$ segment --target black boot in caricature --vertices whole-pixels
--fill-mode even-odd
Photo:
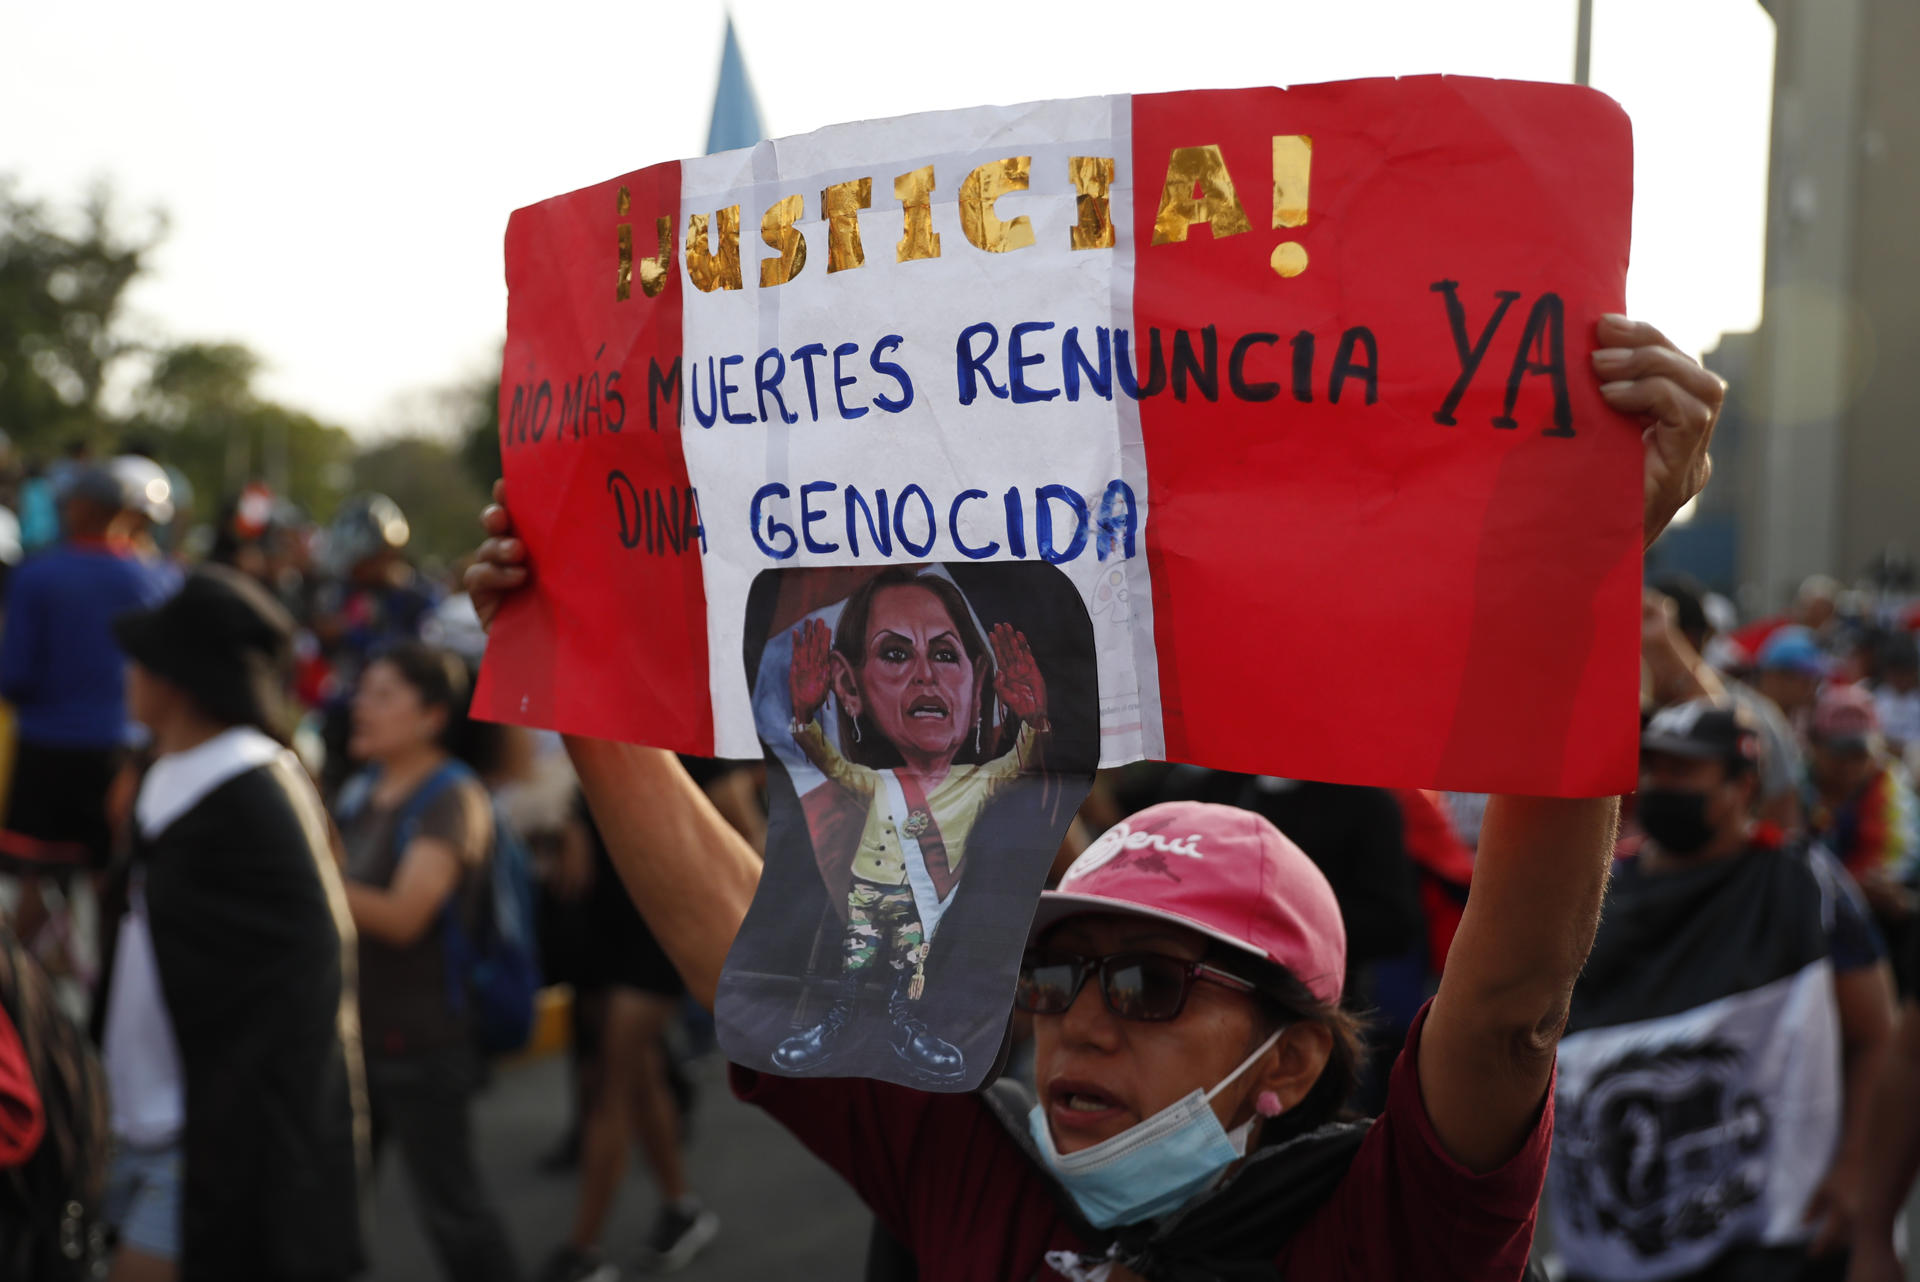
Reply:
[[[1050,567],[953,567],[963,574],[993,570],[1053,589],[1053,608],[1011,613],[1017,594],[983,587],[971,601],[946,568],[865,570],[849,589],[848,570],[786,572],[837,576],[837,591],[796,577],[778,593],[789,608],[774,610],[755,683],[756,711],[769,754],[792,782],[800,823],[779,823],[785,790],[775,788],[766,882],[743,934],[802,934],[808,943],[798,993],[776,998],[780,1035],[768,1045],[764,1019],[739,1020],[730,994],[725,1026],[751,1025],[752,1059],[786,1075],[875,1075],[931,1089],[961,1090],[984,1074],[998,1048],[1001,1029],[974,1010],[1001,980],[1010,986],[1019,948],[995,941],[1005,928],[987,902],[1037,888],[1085,787],[1095,726],[1090,627],[1071,583]],[[1065,755],[1082,766],[1078,788],[1059,787],[1048,679],[1027,635],[1030,627],[1065,661],[1059,641],[1086,641],[1078,659],[1079,744]],[[783,871],[796,862],[809,869],[826,903],[794,914]],[[978,897],[961,890],[977,879],[991,882]],[[770,984],[748,1000],[763,1009]],[[976,911],[952,914],[972,897]],[[728,967],[746,979],[737,954]]]

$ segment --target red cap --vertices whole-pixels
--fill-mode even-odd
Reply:
[[[1238,807],[1175,801],[1145,809],[1103,834],[1074,861],[1055,890],[1043,893],[1029,935],[1033,940],[1064,918],[1091,913],[1120,913],[1168,921],[1285,967],[1322,1001],[1338,1002],[1343,984],[1347,943],[1338,905],[1328,880],[1306,854],[1263,817]]]

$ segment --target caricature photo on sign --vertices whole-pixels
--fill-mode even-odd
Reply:
[[[763,879],[727,962],[716,1003],[720,1040],[732,1061],[789,1075],[869,1076],[934,1090],[973,1090],[992,1067],[1006,1032],[1006,1013],[1031,905],[1089,786],[1098,753],[1099,711],[1092,625],[1078,591],[1061,571],[1045,564],[974,564],[803,568],[763,572],[748,593],[745,660],[758,731],[769,766],[770,819]]]

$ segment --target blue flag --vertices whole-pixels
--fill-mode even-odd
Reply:
[[[765,137],[757,102],[736,37],[730,14],[727,21],[723,55],[706,148],[707,154],[754,145]]]

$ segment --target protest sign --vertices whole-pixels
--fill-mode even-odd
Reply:
[[[1331,781],[1572,795],[1622,791],[1634,777],[1640,494],[1638,426],[1605,409],[1587,358],[1596,317],[1622,308],[1631,200],[1630,129],[1611,100],[1575,87],[1429,76],[1300,87],[1085,98],[871,121],[638,171],[516,212],[508,229],[509,328],[499,408],[508,491],[536,576],[496,623],[477,706],[497,718],[725,757],[759,752],[751,678],[748,598],[759,575],[805,567],[1046,564],[1078,593],[1090,620],[1102,763],[1154,757]]]
[[[876,1076],[927,1089],[971,1090],[994,1066],[1031,905],[1095,767],[1148,757],[1340,782],[1571,794],[1619,791],[1633,778],[1640,527],[1639,431],[1604,408],[1586,358],[1593,321],[1621,304],[1631,201],[1626,119],[1602,96],[1566,87],[1434,77],[1296,88],[1079,99],[871,121],[637,172],[516,212],[508,230],[509,323],[500,420],[510,502],[536,574],[496,622],[477,703],[492,716],[696,753],[767,759],[770,818],[764,874],[721,979],[715,1016],[732,1060],[779,1073]]]

